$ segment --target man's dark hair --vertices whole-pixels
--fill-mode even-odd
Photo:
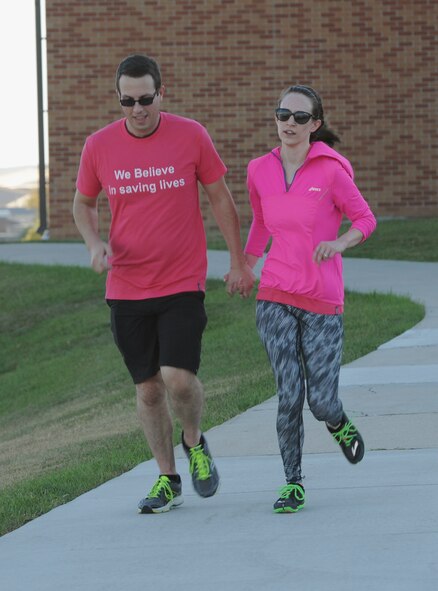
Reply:
[[[160,89],[161,85],[161,72],[158,63],[153,59],[144,55],[137,54],[133,54],[126,57],[119,65],[116,72],[115,82],[117,91],[120,95],[119,79],[123,75],[134,78],[139,78],[150,74],[154,81],[156,91]]]

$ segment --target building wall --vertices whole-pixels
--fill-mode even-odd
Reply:
[[[250,215],[245,186],[247,162],[278,144],[273,112],[280,90],[296,82],[313,86],[321,93],[328,123],[341,137],[340,151],[350,159],[356,171],[356,182],[378,216],[438,216],[438,136],[436,120],[438,101],[438,3],[434,0],[306,0],[302,1],[248,0],[123,0],[77,0],[73,2],[46,0],[49,115],[50,214],[51,237],[60,238],[79,238],[71,212],[77,169],[85,136],[121,116],[114,88],[114,73],[119,62],[130,53],[147,53],[160,63],[166,91],[163,109],[196,119],[206,125],[228,169],[227,180],[238,205],[243,227],[249,225]],[[100,202],[103,235],[107,232],[109,217],[104,197]],[[214,225],[203,195],[202,205],[207,227]]]

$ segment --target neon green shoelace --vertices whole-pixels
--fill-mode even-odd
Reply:
[[[209,478],[211,474],[210,471],[210,467],[211,459],[205,454],[201,444],[193,448],[190,448],[190,473],[193,474],[197,470],[199,480],[205,480]]]
[[[335,433],[332,434],[335,440],[339,443],[344,442],[347,447],[350,446],[357,432],[357,430],[354,426],[350,420],[344,426],[344,427]]]
[[[152,498],[158,498],[162,490],[164,491],[165,497],[169,500],[173,499],[174,493],[170,485],[170,481],[168,477],[164,476],[160,476],[152,488],[147,498],[151,499]]]
[[[299,501],[304,501],[305,497],[304,491],[299,485],[295,484],[287,484],[280,489],[279,493],[281,499],[286,499],[290,498],[293,492],[295,498]]]

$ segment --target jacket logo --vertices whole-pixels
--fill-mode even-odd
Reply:
[[[320,192],[321,190],[321,188],[319,187],[315,187],[313,186],[308,189],[310,191]]]

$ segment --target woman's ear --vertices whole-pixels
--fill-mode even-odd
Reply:
[[[318,119],[313,121],[313,129],[311,133],[313,133],[317,131],[322,125],[322,121]]]

